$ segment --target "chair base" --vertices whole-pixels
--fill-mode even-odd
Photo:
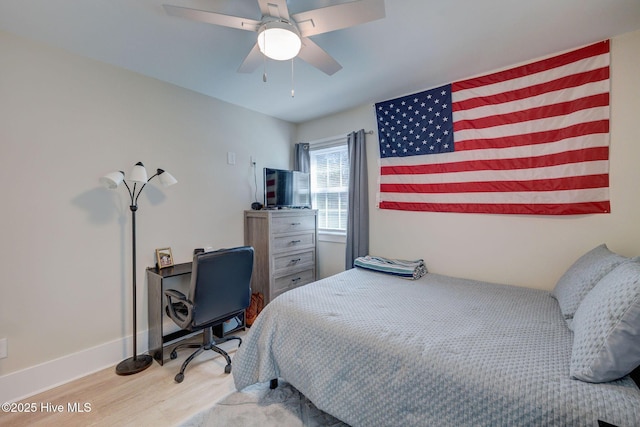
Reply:
[[[210,327],[203,330],[203,344],[191,344],[187,343],[178,345],[171,351],[170,356],[171,360],[177,358],[177,350],[181,348],[196,348],[197,350],[188,357],[183,363],[179,372],[174,378],[177,383],[181,383],[184,379],[184,372],[191,361],[202,352],[206,350],[212,350],[222,355],[225,359],[227,363],[225,367],[225,373],[231,373],[231,359],[227,352],[217,346],[219,344],[232,340],[239,340],[239,347],[242,342],[242,338],[235,336],[229,336],[219,339],[214,338],[211,326]]]

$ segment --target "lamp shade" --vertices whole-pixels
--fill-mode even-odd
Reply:
[[[125,175],[123,171],[119,171],[115,172],[112,172],[100,178],[99,181],[104,187],[111,189],[115,189],[123,182]]]
[[[141,183],[146,183],[148,179],[146,170],[142,162],[139,162],[132,168],[131,173],[129,179],[134,182]]]
[[[162,169],[157,169],[157,173],[160,181],[163,186],[166,187],[170,186],[177,183],[177,181],[171,174],[167,172]]]
[[[260,51],[266,56],[275,60],[288,60],[293,58],[298,55],[302,45],[300,36],[298,31],[294,26],[289,23],[281,21],[273,21],[263,25],[259,31],[257,41]]]

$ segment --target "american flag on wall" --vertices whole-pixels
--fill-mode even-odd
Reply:
[[[570,52],[496,73],[457,82],[433,89],[376,104],[381,158],[379,207],[383,209],[477,213],[555,215],[606,213],[610,212],[609,193],[609,83],[610,43],[605,41]]]

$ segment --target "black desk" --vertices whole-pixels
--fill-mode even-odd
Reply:
[[[166,302],[163,290],[163,280],[166,279],[186,275],[190,275],[192,271],[192,262],[176,265],[158,270],[154,267],[147,268],[148,290],[148,342],[149,352],[156,361],[162,365],[164,361],[164,348],[165,344],[190,335],[202,334],[202,331],[196,332],[190,332],[186,330],[181,330],[165,335],[163,331],[163,322],[165,314],[165,308]],[[245,313],[243,309],[240,312],[232,313],[221,319],[219,324],[213,326],[213,334],[219,338],[245,328]],[[225,331],[224,322],[234,318],[237,320],[237,326]]]
[[[192,268],[192,262],[173,265],[175,266],[161,269],[153,268],[147,268],[148,290],[148,336],[149,352],[155,360],[162,365],[164,360],[163,353],[164,344],[185,336],[192,333],[185,330],[180,330],[165,336],[163,332],[164,306],[165,306],[163,290],[163,279],[191,274]]]

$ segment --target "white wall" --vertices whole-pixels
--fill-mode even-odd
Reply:
[[[589,249],[604,242],[613,250],[628,256],[640,256],[640,128],[638,124],[640,117],[640,32],[632,32],[612,40],[610,183],[611,214],[560,217],[542,216],[520,216],[409,212],[376,209],[375,204],[377,181],[379,176],[377,130],[373,105],[365,105],[350,111],[305,123],[298,127],[297,140],[307,141],[341,134],[360,129],[375,130],[376,134],[367,136],[367,148],[370,194],[370,253],[388,257],[409,259],[424,258],[429,270],[436,273],[545,289],[552,289],[559,277],[574,260]],[[321,262],[337,258],[333,255],[338,249],[335,243],[320,247],[319,258]],[[321,265],[321,271],[340,271],[344,267],[337,261],[333,266]]]
[[[154,248],[171,247],[176,263],[190,261],[193,248],[205,246],[226,247],[243,244],[243,209],[249,209],[254,193],[250,156],[258,158],[258,171],[264,166],[289,167],[294,125],[114,67],[0,32],[0,180],[1,220],[0,338],[8,338],[9,357],[0,361],[0,377],[115,341],[119,348],[116,362],[130,356],[131,312],[131,216],[125,186],[112,191],[99,187],[98,178],[109,171],[122,170],[128,173],[135,162],[143,161],[149,172],[162,167],[177,177],[178,185],[163,189],[154,179],[141,194],[137,216],[138,270],[138,331],[147,330],[145,268],[154,264]],[[236,152],[237,165],[226,164],[228,151]],[[258,172],[258,200],[262,200],[262,177]],[[138,341],[140,351],[146,350],[146,343]]]

